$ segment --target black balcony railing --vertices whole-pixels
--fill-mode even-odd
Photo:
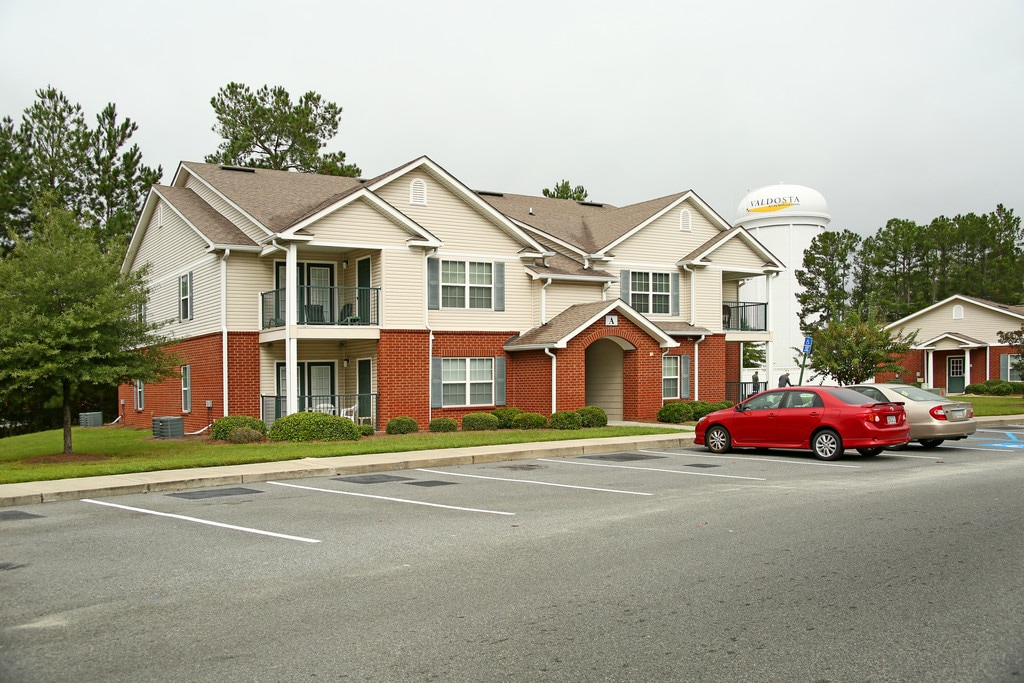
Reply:
[[[735,404],[746,399],[755,394],[765,390],[767,388],[765,382],[759,382],[756,386],[751,382],[726,382],[725,387],[725,399]]]
[[[767,331],[767,304],[754,302],[723,301],[722,308],[722,326],[725,331]]]
[[[301,325],[378,325],[380,288],[362,287],[334,287],[300,286],[298,293],[297,323]],[[263,329],[282,326],[287,322],[287,299],[284,288],[262,293],[262,323]]]
[[[377,430],[377,407],[379,394],[338,394],[298,395],[297,400],[298,412],[319,412],[347,417],[357,424],[371,424]],[[277,395],[262,395],[261,400],[262,419],[269,429],[276,419],[288,414],[286,397]]]

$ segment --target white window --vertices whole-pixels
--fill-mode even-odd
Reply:
[[[441,261],[441,304],[443,308],[491,309],[493,297],[493,264],[488,262]]]
[[[181,367],[182,404],[182,412],[191,412],[191,386],[190,365],[185,365]]]
[[[680,231],[690,232],[692,231],[691,212],[687,209],[682,209],[680,212],[680,225],[679,227]]]
[[[494,405],[494,358],[444,358],[442,362],[442,406]]]
[[[680,397],[680,357],[668,355],[663,357],[663,398],[668,399],[675,399]]]
[[[427,203],[427,190],[425,180],[417,178],[410,181],[410,204],[413,205],[425,206]]]
[[[1021,377],[1014,367],[1020,357],[1018,354],[1005,354],[1006,361],[1002,363],[1003,367],[1002,375],[1001,379],[1011,382],[1018,382],[1022,381]]]
[[[964,307],[958,304],[953,307],[952,312],[952,316],[954,320],[964,320]]]
[[[134,408],[137,410],[143,410],[145,405],[144,400],[145,395],[144,388],[144,383],[140,381],[135,381],[133,394],[134,404]]]
[[[179,277],[179,321],[191,320],[193,317],[193,294],[192,271]]]
[[[669,314],[671,309],[671,279],[669,273],[638,272],[634,271],[630,273],[630,305],[640,313]]]

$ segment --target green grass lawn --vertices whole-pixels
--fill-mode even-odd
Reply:
[[[311,457],[339,456],[372,453],[387,453],[475,446],[668,433],[678,433],[678,429],[663,427],[610,427],[575,430],[512,430],[441,433],[420,432],[416,434],[367,436],[357,441],[302,443],[272,442],[237,445],[196,437],[168,440],[154,439],[150,430],[107,426],[100,428],[72,428],[73,452],[72,456],[63,456],[63,431],[55,430],[0,439],[0,484],[90,476],[287,460]]]
[[[652,426],[611,427],[577,430],[513,430],[436,433],[425,432],[405,435],[381,435],[346,442],[231,444],[212,441],[204,437],[167,440],[153,439],[151,431],[109,426],[101,428],[73,428],[73,456],[62,456],[63,432],[56,430],[0,439],[0,484],[113,474],[288,460],[310,457],[340,456],[370,453],[386,453],[474,446],[666,433],[674,433],[677,429]],[[973,403],[976,416],[1024,415],[1024,401],[1021,396],[969,396],[955,398]]]

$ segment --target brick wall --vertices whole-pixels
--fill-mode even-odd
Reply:
[[[222,334],[213,333],[170,345],[169,352],[179,357],[182,365],[191,365],[191,412],[183,412],[180,366],[176,366],[174,376],[162,382],[145,383],[144,409],[135,411],[133,384],[119,386],[118,398],[124,401],[124,424],[150,430],[153,417],[182,416],[186,433],[197,431],[224,415],[222,369]],[[259,394],[259,353],[257,332],[237,332],[228,335],[229,381],[229,414],[260,417]],[[213,402],[212,411],[206,408],[207,399]]]

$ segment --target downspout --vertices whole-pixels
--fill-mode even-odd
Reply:
[[[688,324],[693,325],[695,324],[695,297],[696,293],[695,286],[695,273],[689,266],[685,264],[680,265],[685,272],[689,273],[690,287],[690,314]]]
[[[552,278],[547,278],[541,288],[541,302],[540,321],[543,326],[548,322],[546,312],[546,289],[552,282]]]
[[[602,289],[602,301],[607,301],[607,292],[611,286],[611,282],[605,282]]]
[[[546,347],[544,350],[545,354],[551,357],[551,398],[552,404],[551,413],[554,414],[557,410],[557,356],[551,352],[550,348]]]
[[[433,403],[431,399],[430,393],[433,382],[432,372],[433,370],[433,347],[434,335],[430,323],[430,309],[428,304],[429,290],[428,269],[426,260],[434,256],[438,253],[438,249],[435,248],[427,252],[424,252],[424,292],[428,293],[424,300],[425,312],[425,327],[428,333],[428,424],[433,418]]]
[[[220,262],[221,288],[221,322],[222,344],[222,393],[223,415],[228,417],[229,411],[228,397],[229,379],[228,374],[229,370],[228,353],[229,348],[228,337],[227,312],[227,260],[230,255],[230,249],[225,249]]]
[[[695,340],[694,345],[694,371],[693,375],[694,389],[694,401],[700,400],[699,385],[699,344],[704,341],[707,335],[701,335],[699,339]]]
[[[287,314],[285,324],[285,355],[287,388],[286,399],[286,414],[293,414],[297,412],[298,406],[297,347],[297,340],[292,337],[292,331],[297,322],[298,293],[297,264],[297,246],[294,242],[288,245],[286,261],[286,292],[285,297]]]

